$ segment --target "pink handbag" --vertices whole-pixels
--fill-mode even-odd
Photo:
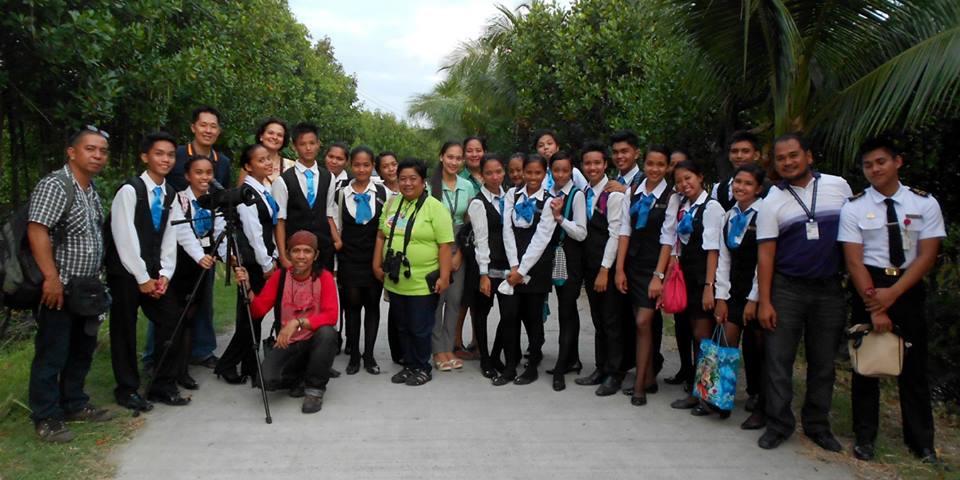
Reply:
[[[680,266],[679,262],[675,262],[670,269],[666,277],[662,293],[661,308],[663,312],[673,314],[683,312],[687,306],[687,293],[684,276]]]

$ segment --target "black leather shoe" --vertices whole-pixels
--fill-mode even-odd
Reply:
[[[380,367],[376,364],[371,365],[365,366],[365,370],[368,374],[375,375],[379,375],[381,372]]]
[[[768,429],[760,438],[758,441],[758,445],[760,448],[769,450],[774,449],[781,445],[787,438],[787,436]]]
[[[671,408],[678,409],[692,409],[699,405],[699,400],[691,396],[685,396],[685,397],[678,399],[674,401],[670,404]]]
[[[491,383],[495,386],[501,386],[509,384],[513,382],[516,378],[515,372],[503,372],[492,379]]]
[[[563,375],[554,375],[552,384],[553,390],[558,392],[564,390],[566,387],[565,383],[565,379]]]
[[[189,404],[191,399],[182,397],[178,393],[160,392],[151,392],[147,394],[150,401],[163,403],[169,406],[183,406]]]
[[[116,398],[119,405],[134,411],[146,412],[151,410],[154,406],[137,393],[132,393],[120,398]]]
[[[924,448],[920,450],[911,450],[914,455],[920,459],[922,463],[934,465],[942,465],[940,460],[936,453],[936,451],[930,448]]]
[[[576,363],[569,365],[563,374],[570,373],[575,373],[579,375],[583,368],[582,362],[578,361]],[[556,371],[556,368],[553,368],[546,371],[545,373],[549,375],[554,375]]]
[[[670,385],[680,385],[686,381],[686,377],[682,371],[678,371],[674,376],[665,378],[664,382]]]
[[[712,412],[706,407],[702,404],[698,404],[690,410],[690,415],[701,417],[705,416],[709,416]]]
[[[522,373],[514,379],[514,384],[519,385],[526,385],[530,384],[534,382],[538,379],[538,375],[537,366],[528,364],[524,369]]]
[[[758,430],[766,426],[765,414],[758,412],[753,412],[739,427],[744,430]]]
[[[360,367],[359,362],[355,363],[350,362],[347,367],[345,371],[347,375],[354,375],[359,372]]]
[[[197,390],[199,387],[197,382],[187,373],[185,373],[177,379],[177,384],[186,389],[191,390]]]
[[[605,396],[609,396],[614,394],[621,388],[622,379],[615,377],[611,375],[606,378],[600,386],[596,389],[595,394],[602,397]]]
[[[321,390],[319,395],[306,395],[302,403],[301,409],[302,413],[307,414],[315,413],[321,410],[323,401],[323,395],[324,391]]]
[[[758,395],[750,395],[745,403],[744,408],[747,412],[754,412],[756,408],[758,400]]]
[[[638,396],[631,396],[631,405],[636,406],[643,406],[647,404],[646,396],[645,395],[642,395]]]
[[[604,379],[604,375],[600,369],[596,369],[588,375],[584,377],[575,378],[574,382],[578,385],[585,386],[591,386],[598,385],[602,383]]]
[[[825,450],[833,452],[838,452],[842,451],[842,446],[833,435],[833,434],[827,431],[810,434],[804,434],[812,441]]]
[[[497,369],[494,369],[493,362],[488,360],[489,361],[481,361],[481,373],[484,378],[492,379],[496,377],[498,373]]]
[[[853,453],[854,457],[860,460],[866,461],[870,461],[874,459],[875,455],[875,451],[873,443],[864,443],[862,444],[855,444],[853,448]]]
[[[214,369],[219,359],[216,355],[211,355],[204,359],[191,359],[189,363],[194,366],[202,366],[210,369]]]
[[[244,375],[240,375],[235,372],[237,371],[226,371],[222,372],[215,372],[216,378],[221,378],[229,384],[242,384],[246,383],[247,377]]]

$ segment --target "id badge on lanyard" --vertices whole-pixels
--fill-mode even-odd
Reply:
[[[792,186],[788,186],[788,190],[798,203],[806,215],[808,220],[805,224],[806,239],[813,241],[820,239],[819,225],[815,218],[815,213],[817,197],[819,177],[814,177],[813,184],[813,191],[811,207],[809,209],[800,197],[795,191]]]

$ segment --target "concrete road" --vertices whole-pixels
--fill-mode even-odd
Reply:
[[[386,338],[386,307],[384,303],[376,356],[384,372],[377,377],[361,372],[331,380],[321,413],[301,415],[300,402],[279,391],[270,394],[273,425],[266,425],[259,390],[219,382],[206,368],[190,367],[201,386],[188,407],[156,406],[135,438],[114,455],[120,479],[302,479],[313,478],[394,479],[398,478],[585,479],[735,479],[854,478],[855,472],[835,455],[822,452],[798,433],[775,451],[763,451],[755,445],[760,433],[739,430],[739,423],[746,417],[741,400],[731,419],[698,418],[669,407],[669,402],[681,395],[680,388],[662,384],[660,393],[648,396],[648,406],[633,407],[626,396],[595,397],[594,388],[575,385],[570,374],[565,392],[554,392],[546,374],[532,385],[494,387],[480,375],[478,362],[469,361],[461,371],[434,373],[434,380],[421,388],[390,384],[389,377],[400,369],[389,361]],[[593,368],[593,332],[584,295],[580,300],[580,353],[587,369]],[[553,365],[557,350],[557,323],[554,315],[547,323],[546,368]],[[671,337],[665,339],[666,373],[676,372],[678,362]],[[343,372],[348,358],[341,354],[334,365]],[[492,313],[490,332],[498,320]],[[221,349],[230,337],[220,338]]]

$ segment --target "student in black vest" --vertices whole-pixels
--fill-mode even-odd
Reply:
[[[492,357],[488,350],[488,315],[493,306],[494,295],[496,295],[500,311],[500,324],[504,323],[503,319],[516,316],[514,298],[498,291],[499,286],[505,279],[510,270],[503,238],[503,213],[505,209],[506,194],[502,188],[505,172],[503,157],[494,153],[487,153],[481,161],[480,169],[483,179],[481,190],[468,206],[468,213],[475,240],[475,256],[479,273],[479,291],[473,300],[472,309],[474,334],[480,357],[481,372],[484,377],[493,379],[504,366],[499,358]]]
[[[500,291],[514,294],[518,314],[512,318],[502,320],[508,322],[504,328],[504,349],[506,353],[506,364],[503,372],[493,381],[493,385],[503,385],[512,381],[519,386],[534,382],[538,377],[537,369],[542,359],[542,347],[544,342],[543,307],[551,288],[551,276],[554,253],[553,237],[556,223],[549,206],[550,197],[543,185],[547,169],[547,161],[535,153],[525,159],[524,174],[525,184],[523,188],[513,188],[508,191],[504,211],[504,243],[511,269],[507,279],[508,287],[500,286]],[[520,342],[520,321],[524,325],[530,342],[528,362],[523,372],[517,377],[516,372],[521,357]]]
[[[764,171],[758,165],[750,164],[738,167],[733,176],[732,187],[737,204],[724,214],[716,281],[716,292],[715,319],[724,328],[727,345],[736,347],[743,333],[743,357],[749,393],[752,386],[760,396],[755,398],[752,413],[741,425],[741,429],[752,430],[763,428],[766,424],[762,397],[763,331],[756,318],[759,295],[756,273],[758,254],[756,234],[757,213],[762,203],[761,194],[763,190]]]
[[[276,269],[276,247],[272,233],[277,221],[277,203],[262,182],[266,180],[272,166],[268,150],[258,143],[244,148],[240,158],[242,166],[247,173],[243,182],[255,190],[257,201],[254,205],[241,205],[236,208],[243,228],[238,233],[238,249],[243,261],[242,265],[248,273],[250,286],[255,292],[259,292]],[[262,319],[253,319],[254,332],[250,332],[250,318],[241,293],[238,288],[237,295],[235,331],[214,372],[230,384],[244,384],[247,378],[256,375],[256,357],[252,346],[260,341],[261,330],[260,325]],[[258,386],[258,379],[253,378],[252,386]],[[239,363],[242,369],[238,375],[236,368]]]
[[[615,286],[614,269],[620,230],[620,212],[623,201],[623,193],[606,191],[607,180],[606,171],[609,157],[608,150],[602,142],[592,141],[584,145],[581,155],[581,168],[588,182],[584,190],[587,216],[587,236],[584,244],[583,267],[585,287],[595,332],[595,369],[591,374],[574,380],[579,385],[592,386],[603,382],[607,376],[622,376],[621,370],[623,351],[621,343],[620,303]],[[619,388],[619,383],[613,390]]]
[[[357,146],[350,152],[350,162],[354,177],[346,186],[338,191],[334,216],[343,244],[337,255],[339,272],[337,279],[345,308],[346,328],[346,345],[350,352],[350,359],[345,372],[349,375],[356,374],[360,369],[361,352],[359,345],[362,311],[364,332],[363,367],[369,373],[375,375],[380,373],[380,369],[374,357],[374,348],[380,321],[380,302],[383,286],[373,275],[372,264],[372,253],[375,246],[380,217],[387,198],[386,188],[371,181],[374,164],[372,149],[365,146]]]
[[[557,151],[550,159],[550,167],[553,175],[554,183],[550,190],[551,199],[550,208],[558,227],[555,231],[553,243],[556,250],[562,249],[565,261],[566,280],[554,279],[558,305],[559,333],[559,346],[557,362],[553,369],[553,389],[558,392],[565,389],[565,373],[575,371],[579,374],[582,368],[582,364],[579,359],[578,344],[580,322],[577,303],[583,281],[583,242],[587,236],[587,213],[584,193],[573,185],[573,173],[576,169],[572,155],[564,151]]]
[[[157,132],[146,136],[141,144],[141,159],[147,167],[143,174],[125,181],[118,190],[112,204],[106,248],[106,264],[112,299],[110,322],[111,359],[117,386],[114,392],[118,404],[136,411],[148,411],[153,407],[139,395],[140,379],[137,366],[136,333],[137,311],[142,307],[144,314],[155,326],[158,356],[163,354],[164,345],[170,345],[167,360],[156,369],[151,391],[147,392],[148,399],[171,405],[186,405],[190,399],[181,397],[176,384],[182,354],[181,341],[172,337],[178,317],[177,302],[168,292],[169,281],[173,276],[176,266],[176,233],[169,223],[183,217],[170,207],[177,193],[164,181],[175,161],[176,143],[172,136],[164,132]]]
[[[224,231],[225,222],[222,217],[214,218],[211,211],[200,206],[197,199],[208,192],[210,183],[214,178],[214,165],[207,156],[195,156],[187,161],[184,167],[189,187],[177,193],[173,207],[185,219],[194,221],[175,226],[177,238],[177,269],[170,283],[170,294],[179,302],[178,313],[190,303],[183,327],[183,348],[189,353],[194,333],[193,328],[196,316],[206,309],[212,307],[212,291],[208,291],[204,287],[213,276],[213,271],[208,271],[193,300],[189,299],[195,284],[203,272],[212,268],[215,264],[213,243],[220,232]],[[197,382],[189,375],[186,362],[179,366],[178,384],[184,388],[194,390],[198,388]],[[219,255],[224,258],[226,250],[226,242],[221,242]]]
[[[634,385],[623,392],[631,395],[631,404],[641,406],[646,404],[646,394],[659,391],[653,364],[654,348],[654,334],[653,330],[657,299],[660,293],[670,249],[660,246],[660,232],[666,216],[666,208],[674,190],[664,177],[668,169],[668,150],[662,145],[650,145],[643,162],[643,179],[628,191],[622,202],[616,273],[616,284],[619,291],[629,296],[635,324],[637,378]],[[622,372],[615,379],[600,385],[597,395],[609,395],[616,391],[622,380]]]
[[[759,139],[749,131],[741,130],[733,133],[728,141],[728,158],[734,170],[747,165],[757,165],[761,156],[761,149]],[[730,210],[737,202],[733,193],[733,174],[712,185],[711,197],[719,202],[725,211]]]
[[[673,171],[678,193],[670,197],[661,233],[661,244],[673,249],[674,261],[679,261],[687,287],[687,309],[675,315],[676,323],[684,322],[690,325],[694,338],[693,359],[697,358],[699,353],[699,342],[711,336],[715,324],[713,316],[715,278],[718,260],[720,235],[724,211],[718,202],[710,198],[705,190],[702,172],[697,164],[689,160],[676,165]],[[693,378],[693,373],[686,379],[690,393],[670,404],[673,409],[693,409],[691,413],[697,416],[707,415],[711,412],[692,396]],[[721,412],[721,416],[728,417],[730,412]]]
[[[299,157],[293,168],[286,169],[272,186],[272,194],[279,208],[274,236],[280,256],[279,260],[281,265],[288,269],[292,265],[286,255],[286,240],[298,231],[307,230],[317,236],[320,253],[320,261],[329,272],[334,270],[334,250],[340,248],[335,245],[333,213],[336,190],[334,176],[327,170],[316,163],[320,145],[317,126],[310,123],[300,123],[293,128],[293,145]]]

